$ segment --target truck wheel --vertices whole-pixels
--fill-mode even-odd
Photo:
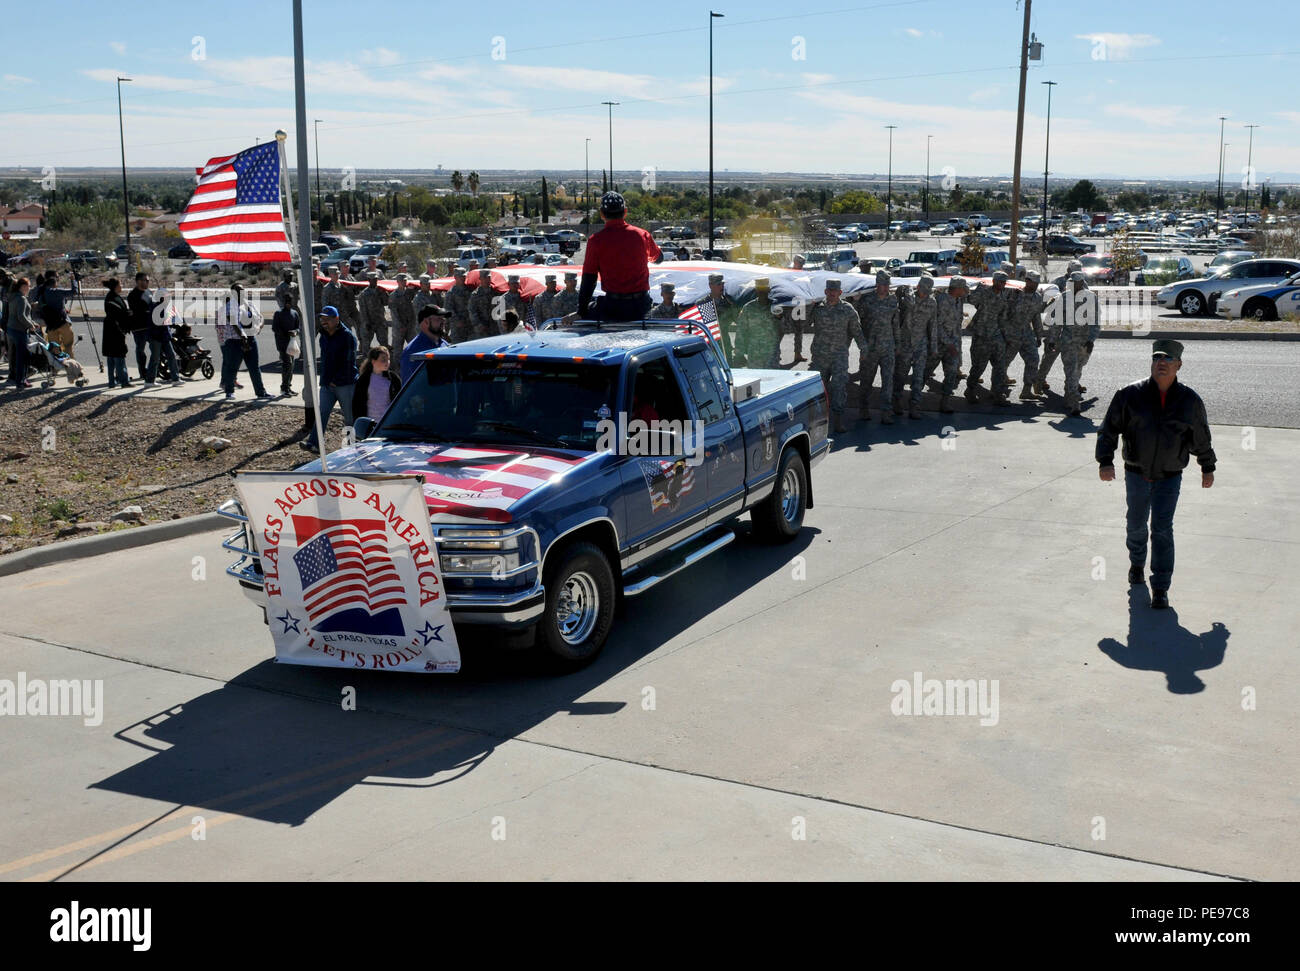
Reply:
[[[792,541],[801,529],[806,507],[808,488],[807,471],[801,456],[795,448],[786,448],[778,467],[775,486],[771,495],[751,510],[751,519],[756,537],[764,542],[779,543]]]
[[[616,599],[613,573],[604,552],[592,543],[577,542],[559,552],[555,568],[548,567],[544,583],[546,590],[545,610],[538,626],[538,641],[552,660],[565,667],[576,668],[590,662],[602,649],[612,625]]]

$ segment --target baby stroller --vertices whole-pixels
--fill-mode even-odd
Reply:
[[[206,380],[214,376],[214,366],[211,360],[210,351],[202,347],[199,339],[193,336],[192,328],[187,323],[181,323],[172,326],[173,333],[172,338],[173,347],[183,376],[190,377],[198,369]],[[161,377],[168,380],[174,380],[165,358],[158,364]]]
[[[69,385],[85,387],[88,383],[81,365],[55,341],[47,342],[35,335],[31,335],[28,344],[30,358],[37,368],[46,372],[41,382],[41,387],[47,389],[54,385],[57,375],[61,370],[67,377]]]

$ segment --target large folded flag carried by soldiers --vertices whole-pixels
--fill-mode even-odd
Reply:
[[[229,156],[213,158],[204,166],[196,169],[197,185],[178,226],[182,236],[199,257],[252,263],[267,262],[287,262],[291,259],[281,206],[279,148],[276,142],[268,142]]]

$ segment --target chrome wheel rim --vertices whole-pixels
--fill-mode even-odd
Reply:
[[[795,468],[789,466],[783,476],[781,486],[781,501],[783,517],[787,523],[793,524],[797,519],[801,503],[801,487],[799,477]]]
[[[1201,306],[1201,302],[1199,298],[1190,295],[1182,298],[1182,308],[1187,314],[1192,315],[1199,313]]]
[[[566,578],[557,598],[555,610],[557,629],[565,643],[576,646],[586,640],[596,625],[600,603],[598,589],[594,578],[585,571],[578,571]]]

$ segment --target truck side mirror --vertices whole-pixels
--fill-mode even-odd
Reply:
[[[365,416],[355,420],[353,427],[355,442],[368,438],[378,423],[376,419],[372,417]]]

